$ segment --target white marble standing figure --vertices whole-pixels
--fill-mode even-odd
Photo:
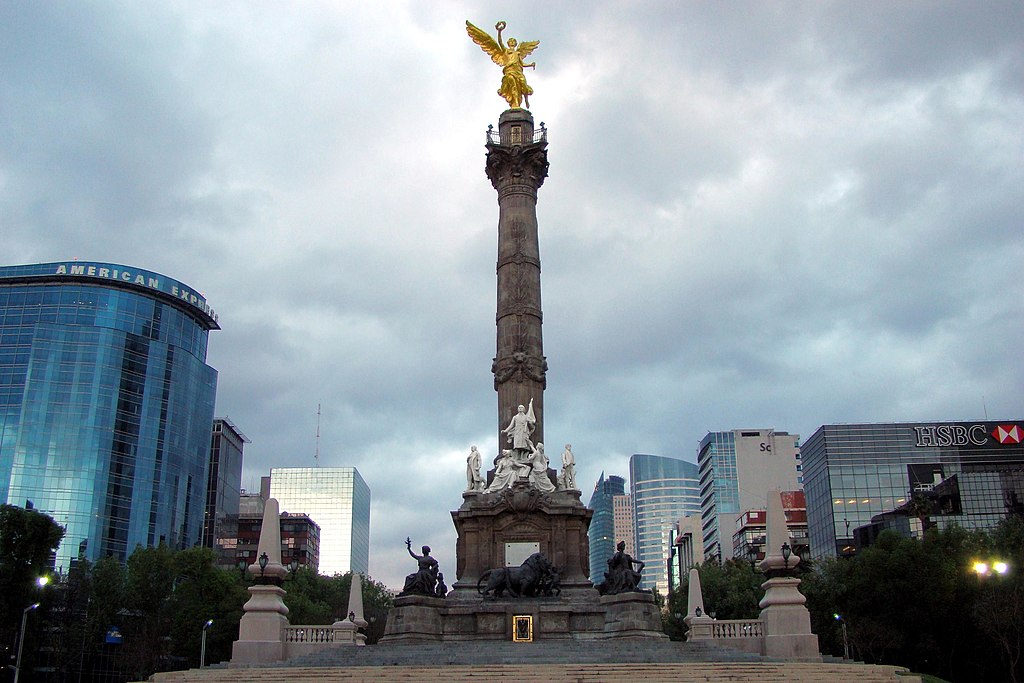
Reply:
[[[566,444],[565,449],[562,454],[562,470],[559,476],[559,480],[560,488],[576,490],[577,489],[574,470],[575,464],[574,456],[571,450],[571,444]]]
[[[536,420],[533,410],[533,399],[529,400],[529,410],[522,405],[518,406],[517,413],[503,431],[507,436],[508,443],[512,445],[513,450],[532,451],[532,443],[530,439],[536,425]]]
[[[532,486],[543,492],[550,492],[556,490],[547,473],[549,463],[548,459],[544,452],[544,444],[539,442],[533,450],[532,467],[530,474],[530,482]]]
[[[471,446],[471,451],[467,459],[467,467],[466,471],[467,483],[467,492],[471,492],[482,491],[484,487],[482,476],[480,471],[482,462],[481,456],[476,446]]]

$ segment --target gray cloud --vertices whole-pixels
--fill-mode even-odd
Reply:
[[[543,3],[460,5],[302,5],[85,3],[54,6],[15,2],[0,8],[0,215],[4,215],[4,263],[80,258],[120,262],[162,272],[199,288],[219,311],[224,329],[211,336],[209,362],[219,370],[218,409],[250,436],[243,485],[251,489],[272,466],[312,465],[319,403],[321,465],[356,465],[373,490],[371,575],[395,587],[410,569],[403,538],[432,545],[453,580],[454,535],[449,512],[461,503],[463,461],[471,443],[493,458],[497,418],[489,364],[494,353],[496,199],[484,172],[484,132],[499,116],[498,70],[463,33],[466,18],[487,29],[503,18],[516,38],[541,38],[532,111],[549,129],[551,171],[539,199],[548,380],[546,434],[551,452],[573,442],[581,485],[587,490],[602,470],[625,475],[633,451],[695,458],[695,445],[708,429],[773,426],[807,436],[822,423],[1021,415],[1022,260],[1022,14],[1018,3],[870,4]]]

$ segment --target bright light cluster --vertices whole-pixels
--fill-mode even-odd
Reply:
[[[983,561],[975,561],[972,566],[973,571],[980,576],[987,576],[991,574],[1005,575],[1009,571],[1009,566],[1005,561],[997,560],[990,564]]]

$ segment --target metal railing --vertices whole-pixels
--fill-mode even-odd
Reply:
[[[544,122],[541,122],[539,128],[534,130],[532,141],[524,141],[513,132],[502,134],[499,130],[494,130],[493,125],[489,125],[486,134],[486,144],[497,144],[505,146],[512,146],[524,144],[533,144],[546,141],[547,131]]]

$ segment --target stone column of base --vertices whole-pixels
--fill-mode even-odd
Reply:
[[[713,629],[714,619],[705,615],[699,616],[689,615],[684,618],[684,622],[688,625],[689,629],[686,636],[686,641],[689,642],[700,640],[709,640],[713,639]]]
[[[818,637],[811,632],[809,612],[805,606],[806,598],[798,591],[799,579],[790,577],[779,577],[767,580],[762,586],[767,591],[759,604],[762,608],[760,617],[764,625],[764,648],[762,654],[767,656],[790,660],[821,661],[818,646]]]
[[[256,585],[249,587],[250,599],[243,607],[244,613],[241,619],[239,629],[239,639],[233,643],[231,664],[250,664],[276,662],[284,659],[284,631],[289,623],[286,616],[288,609],[283,602],[284,590],[277,586],[269,585]]]
[[[599,601],[605,609],[605,618],[604,637],[609,638],[622,637],[668,639],[663,630],[660,611],[651,593],[630,592],[613,595],[602,596]]]
[[[683,619],[689,628],[686,638],[687,641],[706,640],[713,638],[712,627],[713,619],[706,614],[702,596],[702,589],[698,570],[694,567],[689,570],[687,616]]]
[[[446,599],[415,595],[409,595],[396,598],[393,607],[389,610],[384,635],[379,642],[384,643],[426,641],[441,641],[443,636],[443,615],[446,605]]]
[[[358,631],[359,626],[348,619],[335,621],[332,625],[335,629],[335,644],[342,645],[349,645],[364,646],[365,642],[366,636]]]

